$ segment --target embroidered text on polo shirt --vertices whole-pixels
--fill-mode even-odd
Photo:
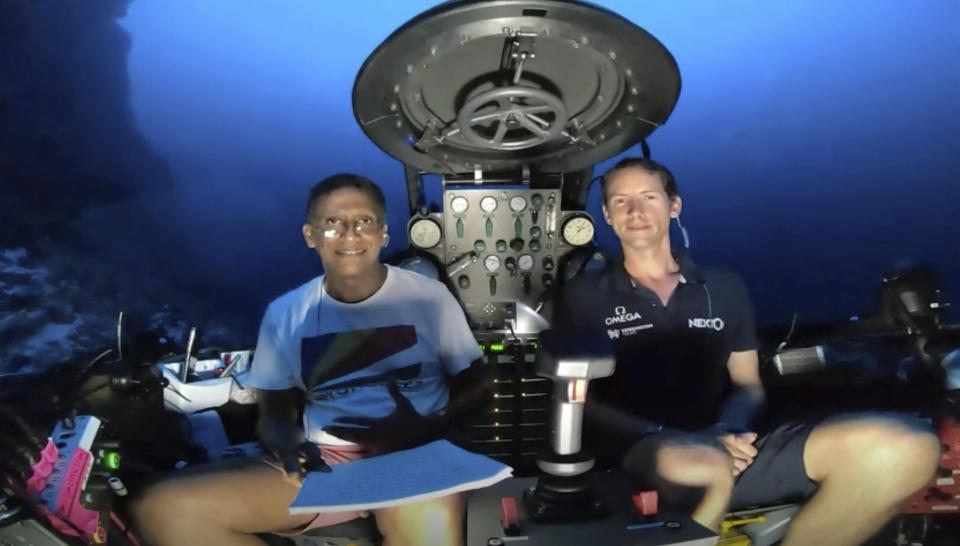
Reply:
[[[704,318],[694,318],[688,319],[688,328],[711,329],[718,331],[722,331],[725,325],[723,319],[719,317],[706,319]]]
[[[611,326],[636,322],[642,319],[641,314],[636,312],[628,312],[625,306],[617,306],[614,310],[614,314],[604,319],[605,325]],[[645,330],[653,327],[653,323],[647,323],[621,328],[607,329],[607,333],[610,339],[617,339],[621,337],[631,336],[642,330]]]
[[[635,312],[627,312],[625,306],[617,306],[614,310],[614,315],[606,318],[604,323],[608,326],[615,324],[619,324],[636,321],[642,318],[640,314]]]

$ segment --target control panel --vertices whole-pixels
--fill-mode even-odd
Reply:
[[[550,404],[551,383],[548,379],[535,375],[534,366],[538,345],[532,342],[506,342],[490,340],[480,342],[487,365],[494,370],[494,394],[490,405],[470,415],[467,419],[464,432],[471,451],[489,456],[512,466],[516,475],[528,475],[535,471],[535,460],[540,451],[548,446],[550,422],[549,408]]]
[[[518,312],[510,305],[521,304],[537,310],[545,294],[556,283],[558,263],[567,252],[592,243],[594,234],[593,219],[584,211],[562,211],[560,188],[534,189],[519,184],[511,188],[447,186],[443,189],[443,213],[413,215],[408,225],[409,239],[415,248],[430,253],[443,265],[450,284],[457,292],[475,326],[481,329],[502,329]]]

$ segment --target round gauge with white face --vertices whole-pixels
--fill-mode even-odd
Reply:
[[[490,213],[494,212],[497,208],[498,204],[496,197],[492,196],[486,196],[481,199],[480,203],[480,207],[483,212]]]
[[[484,267],[490,272],[495,272],[501,266],[501,261],[499,257],[495,255],[488,255],[484,260]]]
[[[527,200],[522,196],[518,195],[511,198],[509,202],[510,209],[514,212],[517,213],[523,212],[527,206]]]
[[[518,257],[517,262],[518,268],[522,271],[529,271],[533,268],[534,264],[534,260],[532,256],[528,254],[523,254]]]
[[[594,224],[588,216],[578,216],[569,217],[563,224],[561,234],[564,241],[573,246],[582,246],[591,242],[594,236]]]
[[[452,199],[450,204],[451,210],[455,213],[459,214],[464,212],[468,209],[469,203],[465,197],[461,196],[457,196]]]
[[[409,237],[412,245],[422,249],[429,249],[437,246],[440,242],[442,233],[440,225],[435,220],[428,218],[420,218],[413,222],[409,229]]]

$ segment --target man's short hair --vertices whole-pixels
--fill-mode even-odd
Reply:
[[[308,222],[317,203],[331,193],[344,188],[354,189],[365,194],[374,202],[378,209],[378,220],[383,221],[386,213],[386,204],[383,192],[377,185],[367,178],[360,175],[349,173],[339,173],[328,177],[315,184],[310,191],[306,211]]]
[[[603,175],[601,182],[602,204],[607,203],[607,190],[609,180],[618,172],[630,168],[638,168],[642,169],[650,174],[657,176],[662,183],[663,189],[670,199],[677,198],[679,194],[675,179],[672,173],[663,165],[657,162],[647,158],[633,157],[623,158]]]

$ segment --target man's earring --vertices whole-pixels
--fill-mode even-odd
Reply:
[[[384,236],[384,241],[382,245],[383,247],[387,247],[388,246],[390,237],[388,233],[385,233]]]

